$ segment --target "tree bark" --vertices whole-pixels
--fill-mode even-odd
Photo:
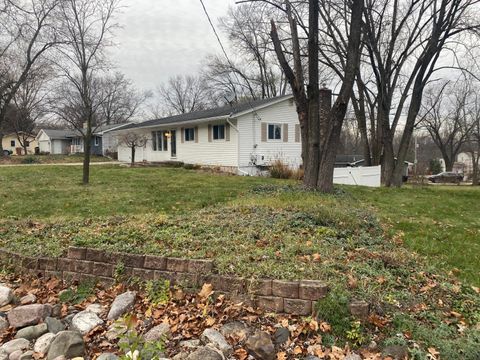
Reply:
[[[133,167],[135,163],[135,158],[136,146],[132,146],[131,149],[131,167]]]

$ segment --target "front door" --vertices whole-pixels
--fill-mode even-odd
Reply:
[[[172,158],[176,158],[177,154],[176,141],[176,132],[177,131],[173,130],[169,133],[171,133],[171,156]]]

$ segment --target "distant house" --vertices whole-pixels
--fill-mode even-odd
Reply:
[[[41,129],[37,136],[38,145],[41,153],[58,154],[69,154],[84,153],[84,143],[82,134],[77,130],[63,130]],[[91,143],[91,153],[98,156],[107,155],[108,151],[116,151],[117,146],[118,146],[116,138],[111,135],[111,131],[127,126],[128,124],[117,124],[99,127],[95,130],[92,136]]]
[[[113,132],[118,137],[130,132],[146,135],[149,140],[144,148],[136,149],[136,161],[156,162],[175,161],[206,166],[219,167],[224,170],[240,174],[257,174],[277,159],[294,168],[300,167],[302,163],[301,154],[300,128],[295,104],[291,95],[255,101],[158,119],[124,127]],[[131,150],[121,143],[118,148],[118,156],[120,161],[131,162]]]
[[[12,133],[3,136],[2,143],[2,148],[10,152],[15,155],[22,155],[35,154],[35,149],[38,145],[37,143],[35,134],[20,133],[21,140],[25,139],[25,143],[27,150],[27,154],[26,154],[24,149],[20,142],[16,133]]]

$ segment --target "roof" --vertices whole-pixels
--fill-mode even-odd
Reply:
[[[258,100],[220,107],[207,110],[197,111],[163,118],[151,120],[123,127],[122,130],[137,128],[153,127],[156,126],[194,121],[234,116],[239,114],[252,112],[292,97],[292,95],[286,95],[284,96]]]
[[[65,140],[70,138],[76,136],[76,132],[72,130],[65,130],[47,129],[43,129],[40,131],[43,131],[50,139],[55,140]]]

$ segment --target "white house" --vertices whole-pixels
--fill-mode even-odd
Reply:
[[[40,153],[59,154],[68,154],[70,151],[70,147],[72,142],[71,138],[75,135],[73,131],[69,130],[61,130],[45,129],[41,129],[38,133],[36,138],[39,147]]]
[[[135,158],[136,162],[156,162],[175,161],[206,166],[217,167],[240,174],[256,174],[277,159],[297,169],[302,163],[301,156],[300,128],[295,104],[292,95],[256,101],[174,116],[131,125],[113,132],[119,137],[123,134],[133,132],[145,135],[149,139],[145,147],[136,150]],[[121,143],[118,148],[119,161],[131,162],[131,150]]]

